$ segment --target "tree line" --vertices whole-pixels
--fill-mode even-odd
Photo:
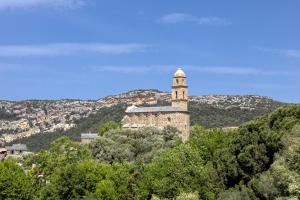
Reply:
[[[167,199],[196,199],[221,200],[238,199],[264,199],[291,200],[300,198],[300,105],[288,105],[280,108],[268,115],[263,116],[242,125],[236,130],[225,132],[220,129],[208,129],[198,125],[192,127],[190,140],[186,143],[181,143],[176,129],[171,127],[160,130],[149,128],[138,130],[123,130],[114,124],[106,125],[105,131],[100,127],[101,137],[89,145],[81,145],[64,136],[53,142],[49,150],[45,150],[25,158],[22,167],[13,161],[7,160],[0,164],[0,199],[103,199],[107,200],[144,199],[160,200]]]

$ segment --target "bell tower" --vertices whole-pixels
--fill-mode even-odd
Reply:
[[[175,107],[180,108],[187,111],[188,109],[188,88],[187,84],[186,75],[182,69],[180,68],[178,68],[173,77],[172,94],[172,107]]]

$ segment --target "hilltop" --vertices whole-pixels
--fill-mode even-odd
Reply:
[[[97,125],[105,119],[113,119],[119,121],[122,117],[125,109],[127,105],[165,105],[170,103],[170,93],[150,89],[148,90],[136,90],[116,95],[109,96],[98,100],[37,100],[15,101],[0,101],[0,137],[7,142],[11,142],[22,138],[26,138],[37,134],[50,133],[64,133],[72,130],[78,133],[78,127],[82,127],[82,124],[92,120],[95,124],[90,124],[90,127],[80,128],[80,131],[97,131]],[[284,104],[267,97],[252,95],[241,96],[237,95],[210,95],[208,96],[189,96],[189,109],[191,113],[191,120],[192,124],[198,123],[207,127],[220,127],[237,126],[256,117],[270,112]],[[111,117],[112,113],[107,110],[114,109],[117,107],[122,109],[117,109],[117,118]],[[98,122],[93,120],[96,116],[101,116]]]

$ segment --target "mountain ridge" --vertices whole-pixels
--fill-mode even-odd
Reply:
[[[105,107],[111,107],[119,104],[134,105],[163,105],[170,104],[171,94],[167,92],[163,92],[156,89],[140,89],[134,90],[115,95],[112,95],[96,100],[65,99],[55,100],[32,100],[14,101],[0,100],[0,136],[7,142],[11,142],[17,139],[28,137],[35,134],[46,132],[54,132],[58,130],[66,131],[77,126],[78,121],[88,117],[92,114],[95,114]],[[189,102],[192,113],[200,107],[202,108],[206,108],[206,112],[213,110],[219,113],[218,109],[231,111],[235,109],[244,110],[251,112],[260,110],[259,114],[267,113],[284,104],[284,103],[271,99],[272,98],[256,95],[207,95],[203,96],[189,96]],[[193,124],[198,122],[196,121],[192,119]]]

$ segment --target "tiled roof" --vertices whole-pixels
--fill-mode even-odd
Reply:
[[[7,151],[27,151],[27,146],[24,144],[14,144],[11,146],[6,146]]]
[[[121,127],[126,128],[141,128],[145,126],[146,125],[140,124],[125,124]]]
[[[186,110],[179,108],[170,106],[154,107],[141,107],[131,106],[127,108],[126,113],[138,113],[155,112],[186,112]]]
[[[96,139],[98,136],[98,134],[96,133],[82,133],[81,135],[81,139]]]

